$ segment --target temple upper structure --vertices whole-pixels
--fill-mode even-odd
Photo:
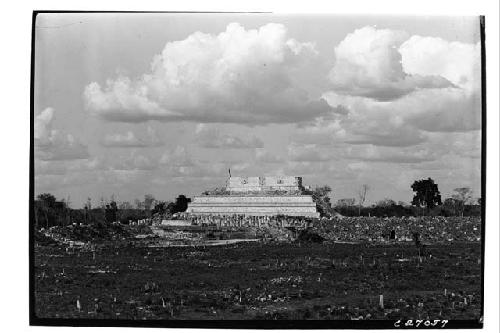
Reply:
[[[304,189],[302,185],[302,177],[286,176],[269,176],[265,177],[230,177],[225,189],[231,193],[240,193],[263,192],[283,191],[290,193],[295,193],[302,192]]]
[[[305,187],[303,186],[301,177],[285,176],[270,176],[268,177],[230,177],[227,182],[225,191],[221,192],[208,192],[204,195],[194,197],[192,201],[188,206],[187,212],[191,214],[200,215],[236,215],[269,216],[279,215],[294,216],[311,217],[315,218],[319,217],[316,206],[311,195],[304,194]]]

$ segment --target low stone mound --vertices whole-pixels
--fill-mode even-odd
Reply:
[[[47,236],[41,232],[39,231],[35,231],[34,235],[35,243],[42,246],[51,246],[56,245],[59,243],[57,241],[52,238]]]
[[[132,233],[123,226],[118,224],[107,224],[102,223],[94,225],[79,225],[59,226],[55,226],[45,230],[38,231],[35,233],[39,235],[38,239],[34,239],[41,244],[47,243],[47,238],[57,243],[64,243],[72,241],[75,242],[88,242],[122,240],[133,236]]]

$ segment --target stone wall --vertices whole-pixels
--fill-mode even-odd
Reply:
[[[303,190],[301,177],[287,176],[267,176],[265,177],[230,177],[227,186],[227,190],[233,193],[241,193],[273,191],[278,191],[295,192]]]
[[[304,204],[314,204],[312,196],[306,195],[284,196],[266,196],[262,195],[258,196],[224,196],[210,195],[208,196],[198,196],[193,199],[192,203],[203,204],[216,204],[220,205],[229,204],[231,205],[243,203],[248,205],[253,204],[271,204],[275,205]]]
[[[305,195],[297,195],[295,196],[203,196],[195,197],[188,207],[187,212],[192,214],[203,215],[211,214],[212,215],[236,215],[267,216],[282,215],[312,217],[320,217],[316,209],[316,205],[311,196]]]

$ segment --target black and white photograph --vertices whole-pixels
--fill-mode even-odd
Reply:
[[[64,12],[35,10],[32,29],[30,199],[30,325],[261,328],[483,328],[484,314],[486,102],[484,16],[236,13],[208,12]]]

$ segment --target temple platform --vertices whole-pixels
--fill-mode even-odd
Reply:
[[[273,216],[277,215],[296,216],[318,218],[319,214],[316,209],[316,205],[310,195],[252,195],[248,194],[236,195],[207,195],[194,197],[193,201],[190,203],[186,212],[197,215],[236,215],[259,216]]]

